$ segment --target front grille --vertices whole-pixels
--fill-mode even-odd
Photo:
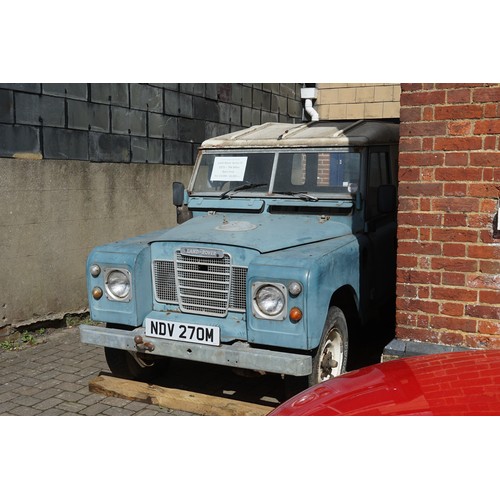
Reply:
[[[153,265],[153,272],[155,296],[157,302],[179,304],[182,311],[192,313],[221,317],[226,315],[228,310],[244,312],[246,303],[246,285],[247,267],[231,266],[231,256],[225,253],[223,258],[206,258],[188,255],[184,255],[178,250],[174,261],[154,260]]]

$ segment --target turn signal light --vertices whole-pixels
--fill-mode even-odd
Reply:
[[[298,308],[297,307],[293,307],[290,311],[289,316],[290,320],[294,322],[297,322],[301,320],[303,316],[303,315],[302,311]]]
[[[92,291],[92,295],[95,300],[99,300],[102,296],[103,295],[103,291],[101,288],[97,287],[94,287]]]

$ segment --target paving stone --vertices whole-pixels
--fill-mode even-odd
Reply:
[[[34,409],[45,410],[56,407],[58,405],[64,402],[62,400],[58,398],[53,397],[44,400],[34,405],[33,406]]]
[[[3,402],[5,403],[0,403],[0,415],[2,415],[8,412],[13,408],[16,407],[16,404],[11,402]]]
[[[16,407],[10,410],[9,409],[9,414],[13,415],[22,416],[33,416],[38,415],[42,411],[28,406],[16,406]]]
[[[86,406],[75,402],[68,401],[64,401],[64,402],[60,404],[55,408],[69,412],[72,414],[78,414],[78,413],[86,408]]]
[[[64,414],[64,411],[57,408],[52,408],[48,409],[39,414],[38,416],[59,416]]]
[[[120,407],[112,407],[107,409],[102,412],[103,415],[114,416],[129,416],[133,415],[133,412],[124,408]]]
[[[79,412],[83,415],[92,416],[94,416],[99,415],[104,413],[105,411],[110,409],[110,406],[102,403],[96,403],[86,407]]]

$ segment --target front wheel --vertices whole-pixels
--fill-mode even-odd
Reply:
[[[346,318],[342,310],[335,306],[331,306],[329,310],[320,342],[316,352],[313,358],[312,366],[313,370],[308,379],[309,387],[335,377],[345,372],[347,363],[348,351],[348,331]]]

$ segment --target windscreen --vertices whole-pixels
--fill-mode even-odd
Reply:
[[[341,193],[354,193],[358,188],[360,176],[361,152],[346,148],[327,148],[319,150],[276,151],[278,150],[202,152],[192,187],[192,194],[200,194],[220,196],[230,192],[232,196],[267,196],[300,193],[306,193],[319,197],[329,197]]]

